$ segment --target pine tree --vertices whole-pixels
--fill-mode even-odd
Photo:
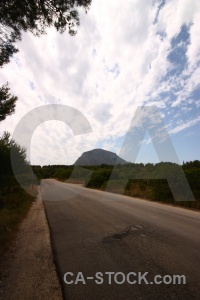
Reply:
[[[7,84],[3,85],[0,89],[0,122],[4,120],[7,116],[12,114],[15,110],[15,108],[16,102],[18,98],[17,97],[10,94],[10,89],[7,82]]]
[[[5,0],[0,2],[0,67],[9,62],[11,56],[18,51],[15,45],[15,41],[21,40],[21,35],[22,31],[28,31],[33,33],[34,35],[39,36],[45,33],[47,27],[54,26],[58,32],[63,33],[67,28],[70,35],[75,35],[80,22],[77,7],[83,7],[87,13],[92,0],[20,0]]]

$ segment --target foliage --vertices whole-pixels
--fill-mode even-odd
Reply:
[[[161,202],[172,203],[175,205],[180,205],[200,209],[200,161],[185,162],[182,166],[168,162],[161,162],[157,164],[137,164],[131,163],[123,165],[112,166],[108,165],[94,166],[86,166],[81,168],[93,172],[89,182],[86,173],[73,172],[73,179],[81,179],[85,186],[89,188],[95,188],[121,194],[125,194],[130,196],[143,198]],[[175,187],[180,184],[182,179],[180,176],[180,168],[182,168],[185,174],[195,198],[197,201],[191,202],[193,201],[174,201],[172,193],[166,178],[168,175],[172,179],[172,183]],[[73,170],[73,166],[45,166],[40,169],[40,177],[42,173],[43,178],[47,178],[46,175],[48,172],[49,177],[56,178],[64,181],[69,178],[69,174],[71,174]],[[126,187],[124,192],[124,186]]]
[[[16,229],[19,223],[23,218],[26,214],[33,200],[33,197],[29,195],[20,187],[15,178],[16,177],[13,175],[10,157],[11,148],[15,156],[16,161],[18,168],[18,174],[24,178],[29,185],[30,183],[30,178],[29,174],[26,174],[26,171],[28,163],[26,159],[26,154],[25,149],[12,140],[9,133],[5,132],[0,139],[0,166],[1,164],[0,173],[0,254],[2,254],[5,244],[9,241]]]
[[[3,136],[0,139],[0,162],[1,166],[0,171],[0,209],[6,208],[7,209],[12,206],[10,200],[13,196],[13,194],[17,193],[23,189],[18,185],[18,184],[13,173],[12,168],[10,157],[11,149],[13,151],[18,168],[18,175],[22,176],[27,182],[27,184],[30,184],[30,177],[26,173],[28,163],[26,159],[26,153],[25,149],[15,142],[10,136],[9,132],[4,132]]]
[[[196,160],[192,162],[187,162],[183,165],[183,169],[185,173],[191,188],[196,199],[200,199],[200,161]]]
[[[71,176],[72,170],[73,169],[68,169],[64,168],[66,169],[62,168],[59,168],[54,172],[54,176],[59,179],[62,180],[66,180]]]
[[[0,178],[7,176],[14,176],[13,174],[10,156],[11,154],[11,149],[17,165],[17,169],[18,173],[25,173],[27,169],[28,163],[26,159],[26,150],[17,143],[10,137],[10,133],[6,132],[5,131],[3,135],[0,139],[0,157],[1,165],[0,174]]]
[[[23,1],[19,0],[5,0],[0,2],[0,66],[3,66],[3,64],[8,63],[11,56],[18,51],[14,43],[19,40],[21,40],[21,31],[28,31],[37,36],[45,33],[47,27],[54,26],[61,34],[68,28],[69,35],[75,35],[80,22],[77,7],[83,7],[87,12],[92,0],[27,0]]]
[[[106,181],[106,177],[102,176],[101,174],[97,174],[93,173],[91,178],[88,184],[87,183],[87,187],[92,188],[101,188],[105,181]]]
[[[4,120],[7,116],[12,114],[15,110],[16,100],[17,102],[17,97],[10,94],[9,90],[8,83],[4,85],[0,88],[0,122]]]
[[[9,176],[13,176],[11,163],[10,156],[11,148],[13,152],[18,166],[18,171],[22,173],[26,171],[26,168],[28,163],[26,160],[26,153],[25,149],[18,144],[13,140],[10,138],[10,134],[8,132],[4,132],[3,136],[0,139],[0,161],[1,165],[0,172],[0,180],[1,178],[0,185],[2,182],[4,177]]]

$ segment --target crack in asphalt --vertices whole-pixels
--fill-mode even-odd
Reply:
[[[111,243],[117,241],[119,241],[128,236],[133,236],[131,237],[138,236],[146,237],[146,234],[144,234],[144,230],[141,225],[134,225],[136,226],[131,226],[129,227],[125,230],[119,233],[117,233],[113,235],[105,237],[100,241],[103,243]]]

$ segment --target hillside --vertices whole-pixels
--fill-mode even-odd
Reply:
[[[76,161],[74,164],[75,165],[84,166],[95,166],[105,164],[109,165],[122,164],[126,164],[127,162],[121,158],[115,153],[106,150],[100,149],[94,149],[83,153]]]

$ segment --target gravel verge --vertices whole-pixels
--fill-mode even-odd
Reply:
[[[63,300],[61,287],[53,261],[53,256],[51,247],[49,227],[46,218],[44,206],[39,192],[36,200],[31,207],[27,216],[21,224],[20,226],[12,247],[6,255],[3,264],[3,271],[0,283],[0,299],[7,300],[41,300],[39,299],[48,300]]]

